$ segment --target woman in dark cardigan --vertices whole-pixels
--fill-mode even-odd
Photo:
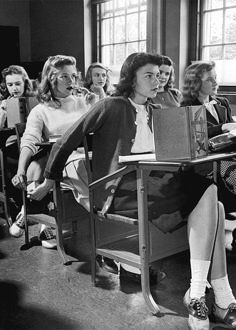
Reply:
[[[218,203],[217,194],[217,189],[213,182],[192,172],[180,172],[176,173],[153,171],[148,179],[149,211],[149,220],[158,226],[167,215],[174,218],[172,230],[182,218],[187,216],[190,252],[191,278],[190,288],[185,294],[184,303],[188,310],[189,316],[188,322],[190,329],[209,329],[208,309],[205,303],[205,292],[208,276],[214,291],[215,297],[215,316],[232,328],[236,328],[236,302],[228,281],[224,243],[224,210],[222,204]],[[54,146],[50,155],[45,174],[46,179],[44,185],[36,188],[30,197],[37,199],[42,197],[54,184],[53,180],[61,178],[63,167],[69,155],[82,141],[84,136],[91,132],[94,132],[93,143],[93,179],[95,180],[116,170],[121,166],[118,162],[118,156],[154,151],[154,145],[152,127],[152,112],[156,108],[150,104],[149,100],[155,96],[159,82],[159,56],[145,53],[136,53],[129,56],[125,61],[121,70],[116,96],[107,98],[96,103],[89,113],[83,116]],[[113,180],[96,190],[95,199],[95,206],[105,212],[109,211],[120,213],[137,217],[137,197],[135,172]]]

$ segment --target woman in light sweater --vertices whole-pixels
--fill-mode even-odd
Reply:
[[[44,181],[43,174],[48,155],[41,156],[39,149],[35,144],[45,141],[49,141],[50,137],[63,135],[80,117],[88,111],[88,107],[83,96],[79,96],[72,95],[77,83],[78,78],[76,66],[76,61],[74,57],[61,55],[56,55],[48,58],[43,67],[41,82],[39,86],[39,99],[40,103],[32,109],[28,117],[25,131],[21,140],[20,153],[18,168],[16,175],[12,179],[13,185],[22,189],[26,189],[33,182],[37,185]],[[43,246],[47,248],[52,248],[56,246],[55,237],[50,229],[42,225],[40,237]],[[21,236],[24,231],[24,216],[21,210],[10,229],[10,234],[15,237]],[[86,182],[86,175],[85,167],[80,163],[81,169],[85,175]],[[81,186],[86,188],[86,183],[82,181]],[[78,200],[80,197],[77,192]]]

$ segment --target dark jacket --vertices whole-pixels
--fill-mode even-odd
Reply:
[[[210,100],[214,100],[218,103],[213,105],[218,115],[219,119],[219,124],[209,111],[206,111],[207,120],[208,132],[208,137],[210,138],[218,135],[223,133],[222,129],[222,125],[226,123],[233,122],[232,113],[229,103],[227,99],[222,97],[210,97]],[[201,105],[200,101],[197,99],[190,101],[183,101],[180,106]]]
[[[52,149],[45,171],[45,177],[56,180],[62,178],[62,172],[68,156],[82,143],[84,137],[89,133],[94,132],[93,141],[93,164],[97,164],[93,168],[93,181],[113,172],[122,167],[118,162],[119,155],[129,155],[136,135],[136,127],[135,123],[136,115],[136,110],[126,98],[120,97],[111,97],[100,101],[95,104],[89,113],[80,118],[55,144]],[[97,207],[102,208],[108,197],[113,196],[120,181],[120,178],[108,182],[105,186],[100,186],[97,190],[95,196],[95,203]]]

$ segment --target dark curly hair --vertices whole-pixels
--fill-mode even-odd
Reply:
[[[12,65],[8,67],[4,69],[3,69],[1,73],[2,79],[0,86],[0,89],[1,99],[6,99],[10,96],[9,92],[7,88],[6,81],[6,77],[9,75],[17,74],[22,76],[22,78],[24,82],[24,92],[22,96],[31,96],[34,94],[33,89],[33,85],[25,69],[21,66],[16,65]]]
[[[204,74],[205,73],[210,71],[215,68],[215,63],[216,62],[212,61],[207,62],[199,61],[192,64],[185,69],[184,81],[182,91],[183,99],[183,103],[185,102],[192,101],[198,98],[200,89],[202,84],[202,78]]]
[[[147,64],[152,64],[160,66],[161,60],[161,56],[157,54],[154,54],[141,52],[139,53],[134,53],[128,56],[123,64],[120,72],[120,76],[119,81],[116,87],[116,90],[114,94],[116,96],[121,96],[128,97],[132,95],[134,90],[134,81],[136,77],[136,73],[138,69],[146,65]]]
[[[52,101],[58,106],[60,106],[60,101],[55,95],[54,91],[55,87],[57,84],[56,74],[58,73],[58,70],[66,65],[74,65],[76,68],[76,60],[75,58],[71,56],[61,55],[57,55],[53,56],[50,56],[46,61],[43,67],[42,73],[41,76],[41,81],[38,87],[38,98],[41,103]]]

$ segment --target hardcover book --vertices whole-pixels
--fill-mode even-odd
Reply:
[[[15,124],[20,123],[25,123],[29,113],[34,106],[38,104],[36,97],[20,97],[18,98],[13,98],[7,99],[6,103],[7,119],[7,125],[9,128],[15,126]]]
[[[190,160],[202,157],[208,155],[208,139],[207,128],[206,111],[204,105],[195,106],[177,107],[163,109],[154,109],[153,114],[153,125],[155,145],[156,157],[157,160],[179,160],[183,159]]]

